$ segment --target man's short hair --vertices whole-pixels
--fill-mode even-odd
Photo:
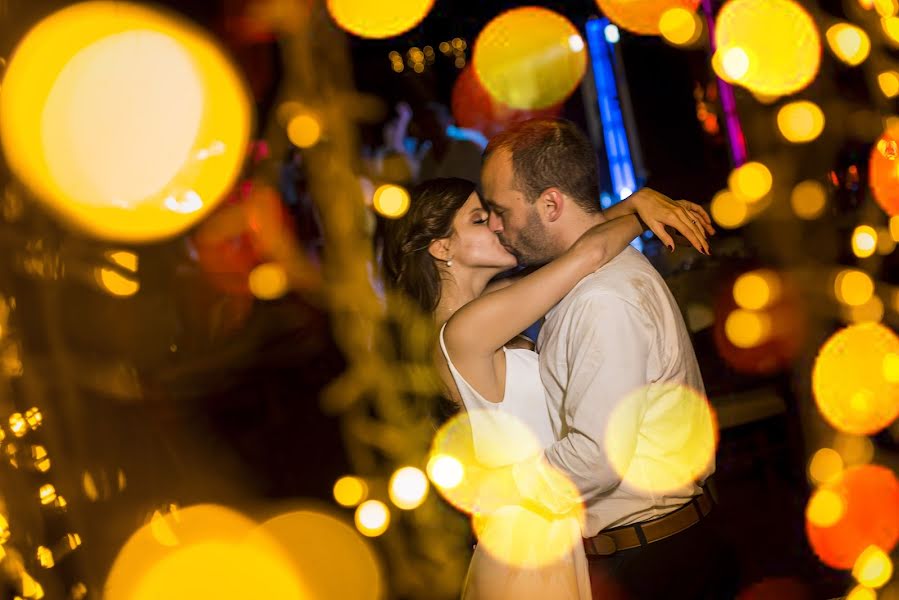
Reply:
[[[575,200],[582,209],[588,212],[600,212],[597,165],[595,151],[584,133],[569,120],[554,118],[535,118],[518,123],[493,137],[484,152],[485,161],[497,150],[504,149],[510,152],[516,188],[524,194],[529,202],[533,203],[543,191],[551,187],[557,187]]]

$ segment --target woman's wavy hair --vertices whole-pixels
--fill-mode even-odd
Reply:
[[[476,189],[474,183],[460,178],[439,178],[423,182],[412,190],[409,210],[402,218],[386,222],[382,263],[387,284],[411,298],[424,312],[431,313],[435,310],[441,293],[441,280],[438,268],[428,249],[432,241],[450,236],[453,232],[453,221],[458,211]]]

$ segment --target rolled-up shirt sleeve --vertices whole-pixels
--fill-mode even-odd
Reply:
[[[535,460],[517,465],[514,472],[516,482],[523,495],[558,512],[563,512],[574,502],[588,502],[619,485],[636,448],[639,426],[644,411],[647,380],[647,362],[650,354],[651,336],[646,319],[636,307],[612,293],[584,294],[568,307],[561,326],[569,328],[564,348],[558,348],[553,359],[566,362],[555,366],[567,376],[563,401],[564,437],[550,446]],[[614,465],[609,456],[609,443],[614,444]],[[559,473],[571,483],[560,482]],[[614,427],[608,427],[614,415]]]

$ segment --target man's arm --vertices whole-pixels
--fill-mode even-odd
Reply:
[[[639,394],[645,393],[647,365],[650,342],[645,318],[635,306],[612,294],[594,293],[577,299],[572,306],[565,326],[570,327],[566,347],[568,380],[563,406],[567,435],[545,450],[541,459],[519,465],[513,471],[522,495],[564,513],[572,502],[590,500],[618,485],[633,455],[644,408]],[[552,470],[564,475],[573,485],[560,485]],[[609,444],[613,444],[614,465],[609,456]],[[614,417],[614,428],[607,427]]]

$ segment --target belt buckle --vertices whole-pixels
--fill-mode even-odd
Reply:
[[[595,554],[602,556],[609,556],[615,554],[617,551],[617,545],[614,539],[608,535],[600,533],[591,539],[591,545]]]

